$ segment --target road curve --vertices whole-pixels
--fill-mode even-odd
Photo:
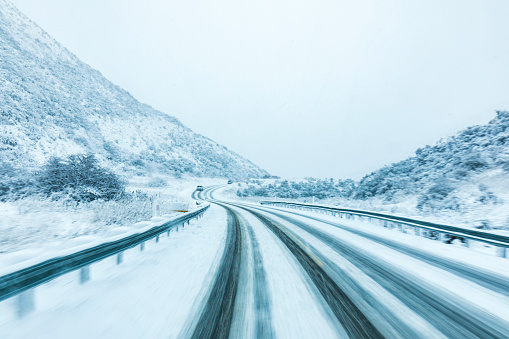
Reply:
[[[212,203],[218,203],[241,219],[243,214],[249,213],[268,229],[288,250],[302,268],[302,274],[307,275],[309,283],[319,293],[324,305],[333,315],[335,323],[340,324],[337,332],[352,338],[417,337],[480,338],[506,338],[509,331],[509,324],[499,318],[494,318],[467,300],[453,293],[447,293],[433,286],[428,282],[406,272],[396,265],[366,253],[347,239],[329,234],[314,226],[318,222],[347,231],[407,256],[416,262],[420,261],[451,273],[463,279],[471,281],[507,297],[509,284],[504,277],[463,266],[436,255],[338,223],[292,211],[283,211],[268,207],[255,206],[251,204],[235,203],[214,200],[213,194],[216,187],[209,187],[194,196],[198,198],[205,197]],[[331,248],[335,253],[358,269],[382,289],[398,300],[419,319],[423,320],[435,334],[424,332],[415,328],[413,324],[394,316],[394,306],[384,305],[382,301],[363,291],[364,284],[354,280],[321,251],[321,247]],[[261,338],[273,336],[273,331],[264,332],[263,328],[270,324],[270,300],[267,287],[262,284],[258,286],[259,295],[255,297],[267,312],[257,320],[259,330],[256,336]],[[255,234],[249,225],[244,222],[244,231],[253,247],[257,247]],[[259,258],[257,266],[260,271],[259,276],[263,276],[263,261]],[[308,243],[309,239],[313,239],[314,247]],[[239,209],[246,213],[239,214]]]
[[[296,219],[283,214],[279,211],[269,211],[263,208],[266,212],[276,216],[304,230],[338,252],[345,258],[363,271],[383,287],[401,300],[411,309],[434,325],[437,329],[449,338],[506,338],[509,331],[508,324],[502,324],[480,310],[471,307],[466,303],[453,296],[446,298],[435,294],[432,288],[418,279],[403,272],[374,257],[367,255],[345,241],[332,236]]]

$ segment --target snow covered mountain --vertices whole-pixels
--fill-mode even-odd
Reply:
[[[8,162],[17,167],[37,168],[51,156],[64,156],[76,153],[94,153],[105,164],[121,172],[142,173],[153,171],[169,173],[188,173],[196,176],[241,178],[262,176],[268,173],[239,155],[205,137],[195,133],[180,123],[178,119],[158,111],[147,105],[139,102],[126,91],[110,82],[98,72],[81,61],[20,12],[8,0],[0,0],[0,162]]]
[[[469,127],[453,136],[439,142],[433,146],[426,146],[417,150],[415,156],[383,168],[365,176],[360,182],[355,193],[356,198],[364,198],[383,195],[390,199],[393,195],[401,192],[405,195],[410,194],[422,193],[433,196],[434,193],[445,196],[465,182],[472,182],[473,177],[499,175],[509,177],[509,111],[498,111],[496,117],[486,125]],[[438,196],[434,198],[442,198]]]

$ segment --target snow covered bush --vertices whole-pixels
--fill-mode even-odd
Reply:
[[[335,197],[350,197],[355,188],[355,182],[352,180],[342,180],[324,179],[306,178],[306,180],[301,181],[277,180],[273,183],[269,184],[265,184],[260,180],[254,180],[246,188],[240,188],[237,192],[237,196],[242,197],[254,196],[269,197],[276,197],[280,198],[293,199],[309,197],[313,197],[320,199]]]
[[[0,201],[4,201],[8,200],[12,198],[21,198],[21,197],[34,194],[34,188],[35,186],[33,176],[26,172],[22,170],[14,168],[11,164],[4,162],[0,162]]]
[[[43,167],[38,173],[36,177],[38,191],[47,196],[52,196],[64,194],[79,202],[87,202],[100,199],[105,200],[111,200],[119,197],[123,195],[125,191],[125,186],[121,179],[114,173],[100,166],[95,156],[90,154],[86,155],[72,155],[64,159],[56,157],[52,157]]]
[[[152,178],[148,183],[148,187],[152,187],[156,188],[159,187],[163,187],[167,186],[167,182],[163,179],[159,177],[154,177],[156,178]]]

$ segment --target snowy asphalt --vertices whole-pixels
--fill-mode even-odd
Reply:
[[[304,216],[294,211],[286,211],[265,207],[257,207],[249,204],[221,202],[234,219],[245,218],[249,214],[271,231],[277,240],[286,246],[287,251],[298,264],[306,282],[312,286],[308,289],[314,293],[313,298],[323,310],[329,324],[337,337],[363,338],[402,337],[495,338],[507,338],[509,327],[506,314],[509,308],[488,310],[461,296],[447,291],[405,271],[398,266],[365,252],[346,238],[339,238],[315,227],[316,222],[337,227],[377,243],[406,256],[418,265],[422,262],[453,274],[471,284],[477,284],[495,294],[500,294],[503,303],[507,301],[509,281],[505,277],[445,259],[385,238],[376,236],[316,217]],[[379,295],[389,294],[399,302],[395,304],[389,296],[378,298],[376,293],[365,290],[365,284],[331,259],[320,250],[328,247],[362,272],[362,279],[371,279],[383,293]],[[213,198],[214,186],[197,195],[217,203]],[[255,233],[251,225],[244,223],[244,233],[248,229],[252,239]],[[256,337],[272,337],[274,332],[257,332]],[[271,313],[269,300],[261,312],[267,315]],[[275,332],[277,337],[293,337],[287,333]],[[270,318],[266,318],[265,328],[278,327],[270,324]],[[217,306],[214,313],[222,314],[224,310]],[[245,331],[241,337],[250,336],[253,332]],[[233,257],[240,253],[227,250]],[[265,291],[264,296],[270,296],[271,292]],[[254,279],[255,286],[258,280]]]

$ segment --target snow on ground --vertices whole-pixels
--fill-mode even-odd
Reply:
[[[36,288],[35,293],[36,311],[21,319],[17,318],[15,311],[17,296],[0,303],[0,333],[2,338],[95,338],[100,337],[123,338],[174,338],[185,333],[190,315],[200,311],[214,277],[223,251],[226,234],[226,214],[220,207],[211,206],[203,219],[193,221],[178,232],[172,231],[169,238],[162,237],[158,243],[148,241],[143,252],[137,247],[125,252],[123,264],[117,266],[113,256],[91,266],[91,280],[83,285],[79,284],[78,272],[72,272]]]
[[[89,237],[95,239],[107,236],[123,228],[127,231],[136,222],[147,220],[156,215],[171,214],[175,202],[184,202],[191,210],[197,207],[190,197],[197,185],[211,185],[219,183],[226,183],[226,179],[187,178],[177,179],[167,176],[161,176],[167,184],[163,187],[149,187],[148,184],[154,177],[133,177],[127,189],[132,192],[141,192],[147,196],[138,200],[126,202],[118,201],[95,201],[88,203],[77,204],[67,200],[52,201],[48,199],[30,198],[7,202],[0,202],[0,258],[7,253],[19,251],[42,251],[68,247],[70,240],[79,237]],[[155,205],[160,205],[159,211],[155,211]]]
[[[95,202],[78,205],[67,205],[63,202],[57,201],[40,200],[36,198],[28,198],[22,200],[0,203],[0,257],[6,253],[43,247],[63,247],[68,240],[78,237],[88,236],[95,237],[106,236],[111,230],[123,226],[128,226],[138,221],[150,219],[152,215],[152,208],[149,202],[142,201],[125,204],[118,202]]]

